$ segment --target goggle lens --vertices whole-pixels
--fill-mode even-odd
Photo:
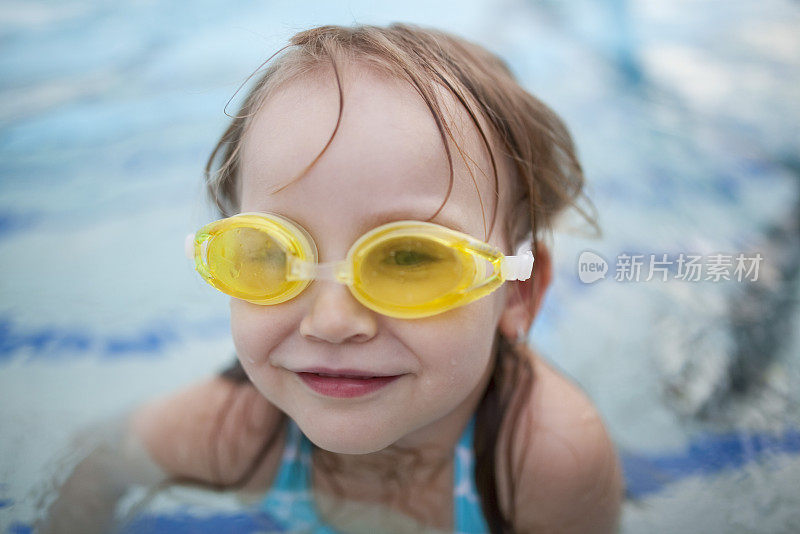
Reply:
[[[249,298],[269,298],[287,290],[289,283],[286,278],[287,270],[286,252],[281,243],[264,230],[246,227],[235,227],[220,232],[209,241],[207,250],[208,266],[216,281],[229,290]]]
[[[358,267],[354,275],[354,286],[363,298],[379,306],[410,308],[432,303],[456,291],[461,287],[467,287],[475,280],[475,259],[432,238],[409,236],[400,236],[383,240],[373,246],[365,246],[356,253],[355,262]]]

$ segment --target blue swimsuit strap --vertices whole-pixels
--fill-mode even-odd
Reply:
[[[271,489],[262,503],[262,509],[293,532],[300,530],[317,534],[339,534],[335,530],[322,524],[315,509],[313,496],[309,490],[312,445],[293,420],[288,419],[288,429],[286,445],[277,477]],[[475,419],[473,414],[461,436],[455,450],[454,481],[454,521],[456,534],[484,534],[489,532],[481,510],[480,501],[474,483],[474,465],[473,442]]]
[[[277,477],[261,505],[262,510],[282,525],[286,532],[300,532],[316,534],[339,534],[337,531],[323,524],[317,514],[313,499],[313,495],[310,491],[311,443],[302,433],[294,421],[288,417],[286,443]]]

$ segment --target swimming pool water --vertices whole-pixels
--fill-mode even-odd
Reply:
[[[800,529],[800,496],[795,488],[799,468],[797,267],[800,88],[800,7],[788,1],[745,2],[631,1],[407,3],[377,7],[365,2],[318,2],[306,5],[202,1],[186,6],[155,0],[147,2],[5,2],[0,8],[0,255],[3,275],[0,296],[0,529],[24,533],[41,509],[40,499],[69,465],[70,437],[79,429],[219,369],[231,359],[226,297],[208,290],[183,256],[183,236],[215,216],[203,202],[202,166],[227,120],[222,109],[248,74],[298,30],[323,23],[411,21],[455,31],[501,54],[526,86],[562,115],[574,134],[604,235],[601,239],[586,239],[569,219],[554,240],[557,275],[529,340],[557,367],[580,384],[598,406],[622,454],[630,497],[623,515],[623,532],[794,532]],[[619,255],[737,254],[763,254],[760,283],[614,280]],[[139,529],[150,531],[213,531],[221,520],[245,533],[249,519],[220,500],[203,517],[179,515],[173,503],[140,518]],[[590,249],[610,264],[606,279],[587,285],[578,279],[578,257]],[[740,368],[747,369],[744,385],[730,382]]]

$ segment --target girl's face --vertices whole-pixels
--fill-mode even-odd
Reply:
[[[428,318],[408,320],[386,317],[362,306],[343,284],[324,280],[312,282],[298,297],[279,305],[263,306],[232,298],[231,303],[232,332],[237,353],[249,377],[264,396],[290,416],[317,446],[336,453],[363,454],[380,450],[394,443],[417,447],[452,427],[462,428],[480,398],[489,375],[491,350],[499,319],[504,310],[508,283],[488,296],[461,307]],[[449,180],[447,158],[434,120],[421,98],[410,85],[360,69],[342,82],[345,98],[341,123],[329,149],[306,175],[277,194],[270,193],[299,174],[325,146],[337,122],[338,94],[334,77],[307,78],[283,87],[258,111],[244,140],[241,171],[241,212],[273,212],[287,216],[305,228],[315,240],[321,262],[344,259],[350,246],[369,229],[397,219],[429,220],[446,197]],[[498,158],[501,200],[494,234],[486,239],[492,215],[494,182],[488,156],[477,133],[451,97],[442,98],[454,118],[449,122],[463,150],[473,159],[473,178],[453,145],[454,181],[449,200],[433,222],[470,234],[511,254],[502,230],[508,192],[507,170]],[[294,371],[313,367],[349,369],[402,376],[377,391],[356,398],[333,398],[312,390]]]

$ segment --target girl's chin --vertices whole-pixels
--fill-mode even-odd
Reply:
[[[386,429],[382,432],[373,426],[366,427],[362,424],[343,423],[332,425],[330,421],[324,426],[311,423],[304,429],[305,425],[298,423],[304,434],[318,447],[330,452],[340,454],[368,454],[382,450],[389,446],[397,440],[396,430]]]
[[[380,447],[376,449],[370,448],[364,448],[364,444],[343,444],[337,443],[330,446],[324,446],[316,445],[320,448],[325,450],[330,453],[346,455],[361,455],[373,453],[385,449],[385,447]]]

